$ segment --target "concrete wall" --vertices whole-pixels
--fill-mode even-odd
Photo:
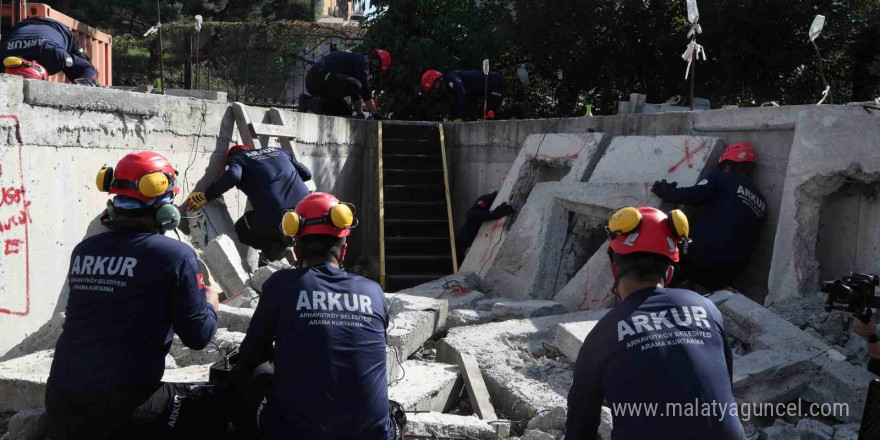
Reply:
[[[767,274],[769,270],[788,160],[798,114],[815,106],[793,106],[715,110],[711,111],[607,116],[545,120],[477,122],[443,124],[450,158],[450,179],[453,203],[453,216],[457,229],[463,224],[467,210],[480,195],[499,189],[525,138],[534,133],[581,132],[593,130],[612,136],[647,135],[686,135],[718,137],[728,143],[749,141],[758,153],[759,163],[754,180],[768,202],[768,214],[762,228],[750,266],[735,286],[760,303],[767,294]]]
[[[58,299],[64,287],[70,254],[104,208],[109,196],[95,190],[95,174],[103,164],[114,165],[124,154],[147,148],[165,154],[179,171],[182,190],[178,203],[192,190],[205,188],[222,170],[226,150],[238,137],[231,106],[227,103],[104,89],[85,89],[78,86],[33,81],[0,74],[0,188],[5,196],[0,203],[0,300],[0,355],[42,325],[55,311],[63,308]],[[300,134],[295,143],[299,158],[314,171],[318,190],[333,192],[358,205],[360,218],[376,217],[376,123],[287,112],[286,116]],[[210,220],[218,229],[228,228],[246,208],[246,197],[233,189],[212,212]],[[378,230],[374,222],[366,222],[352,236],[351,257],[376,255]],[[261,121],[266,109],[250,108],[251,119]]]

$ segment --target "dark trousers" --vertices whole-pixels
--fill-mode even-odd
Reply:
[[[723,262],[713,261],[705,256],[690,254],[683,254],[677,271],[674,275],[674,285],[679,285],[684,282],[687,281],[701,285],[711,291],[722,289],[731,286],[733,281],[745,268],[749,261],[739,262]]]
[[[261,251],[260,258],[261,263],[276,261],[282,258],[287,248],[292,245],[292,240],[283,234],[280,228],[281,217],[277,215],[260,214],[255,211],[248,211],[235,224],[236,231],[240,242]]]
[[[320,65],[314,65],[306,74],[306,89],[312,96],[320,98],[320,113],[343,116],[351,116],[352,107],[343,100],[348,96],[352,103],[361,102],[360,96],[362,84],[359,80],[345,75],[326,72]],[[356,108],[354,112],[360,112],[361,108]]]

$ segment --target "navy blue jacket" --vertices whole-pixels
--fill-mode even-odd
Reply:
[[[455,102],[454,108],[457,118],[463,118],[467,116],[467,105],[469,97],[478,97],[483,100],[486,89],[486,75],[481,71],[454,71],[443,76],[443,80],[446,85],[447,90],[454,96]],[[489,72],[488,84],[489,94],[498,96],[502,95],[505,89],[505,82],[503,77],[500,73],[494,72]]]
[[[661,186],[654,192],[665,201],[673,203],[702,206],[702,214],[694,218],[691,223],[690,235],[693,240],[687,247],[688,256],[704,262],[731,263],[745,263],[750,256],[761,224],[766,214],[766,203],[760,192],[746,177],[739,174],[715,171],[692,187],[675,188],[670,185]]]
[[[575,440],[596,439],[603,401],[607,402],[613,417],[612,439],[685,438],[692,440],[741,440],[745,434],[737,415],[732,389],[732,356],[720,312],[709,299],[689,290],[648,288],[633,293],[601,319],[589,334],[578,354],[572,385],[569,394],[566,439]],[[714,416],[686,416],[686,404],[695,405],[695,401],[717,408]],[[645,416],[646,406],[656,404],[656,416]],[[626,404],[640,405],[641,414],[626,408]],[[702,414],[699,406],[696,414]]]
[[[260,223],[257,227],[278,228],[281,216],[284,210],[293,209],[309,192],[304,182],[312,178],[310,170],[304,165],[296,161],[290,153],[280,148],[263,148],[263,149],[235,152],[228,158],[225,171],[205,192],[207,200],[211,200],[219,197],[234,186],[245,193]]]
[[[292,432],[299,439],[341,439],[390,440],[394,437],[389,415],[386,368],[386,330],[388,321],[384,294],[378,284],[359,276],[347,273],[328,264],[284,270],[274,273],[265,283],[262,296],[240,349],[239,367],[249,369],[273,357],[273,341],[275,370],[272,396],[277,412],[269,423],[271,438],[290,438]]]
[[[0,49],[0,59],[10,56],[18,56],[39,63],[45,67],[50,75],[63,71],[70,81],[82,78],[92,78],[95,74],[94,66],[79,53],[81,46],[76,38],[68,27],[54,20],[47,18],[30,18],[20,22],[10,30],[6,39]]]
[[[346,51],[335,51],[326,55],[315,64],[326,72],[340,74],[357,79],[361,84],[361,97],[364,101],[368,101],[372,99],[372,90],[368,80],[369,70],[364,54]]]
[[[72,254],[68,278],[69,296],[62,333],[57,344],[48,384],[59,392],[71,394],[104,395],[139,390],[151,393],[159,384],[164,371],[164,361],[176,332],[187,348],[202,349],[209,343],[216,330],[216,313],[207,301],[196,256],[193,250],[179,241],[154,233],[122,230],[108,232],[88,238],[76,246]]]

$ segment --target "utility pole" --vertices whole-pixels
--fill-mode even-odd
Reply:
[[[687,0],[687,9],[688,19],[690,26],[687,36],[690,40],[686,50],[682,56],[683,59],[688,62],[685,79],[690,79],[690,85],[689,102],[690,110],[693,111],[695,107],[695,76],[696,64],[701,54],[706,61],[705,51],[702,46],[697,43],[696,39],[698,34],[703,33],[699,21],[699,13],[696,0]]]
[[[158,21],[157,25],[158,29],[159,59],[161,88],[161,92],[164,96],[166,87],[165,80],[164,64],[162,31],[161,18],[161,13],[160,0],[157,0],[157,17]]]

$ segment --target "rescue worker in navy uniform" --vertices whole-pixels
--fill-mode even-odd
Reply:
[[[853,332],[865,339],[870,357],[867,367],[870,372],[876,375],[880,376],[880,339],[878,339],[876,329],[876,324],[873,319],[867,323],[863,322],[858,318],[853,318]]]
[[[386,334],[388,319],[384,293],[377,283],[341,270],[347,247],[345,238],[356,223],[351,205],[341,203],[331,194],[317,193],[308,196],[283,218],[283,230],[296,238],[295,253],[301,267],[278,271],[265,282],[261,298],[241,347],[234,374],[247,376],[252,369],[270,359],[274,360],[274,382],[265,416],[265,429],[270,439],[333,440],[351,439],[372,440],[393,440],[394,431],[389,414],[386,368]]]
[[[219,198],[232,187],[236,187],[246,194],[253,209],[242,216],[235,225],[239,241],[261,251],[259,266],[281,259],[291,243],[290,239],[284,236],[279,229],[282,214],[287,210],[293,209],[309,192],[304,182],[311,180],[312,174],[306,166],[298,161],[288,151],[278,148],[266,148],[254,150],[244,145],[234,145],[227,151],[225,172],[203,192],[192,192],[185,203],[190,211],[198,211],[209,201]]]
[[[608,254],[615,281],[613,292],[617,305],[600,320],[589,334],[579,352],[568,397],[566,440],[596,440],[603,401],[612,409],[613,423],[612,439],[677,438],[716,440],[741,440],[744,436],[732,390],[732,356],[721,314],[711,301],[692,291],[666,288],[673,276],[673,263],[679,260],[678,244],[688,239],[687,217],[680,211],[672,211],[668,215],[656,209],[627,207],[612,213],[607,230],[611,235]],[[707,416],[698,408],[695,416],[670,414],[670,404],[684,405],[697,403],[715,407],[715,414]],[[657,404],[657,417],[613,408],[629,404]]]
[[[97,73],[93,65],[87,57],[78,40],[68,27],[55,20],[47,18],[29,18],[20,22],[10,30],[8,36],[0,48],[0,59],[4,60],[5,67],[9,68],[16,67],[7,64],[6,57],[18,57],[38,63],[46,69],[51,76],[62,70],[70,82],[83,85],[97,86],[96,77]]]
[[[174,229],[181,218],[171,201],[177,191],[176,172],[167,159],[157,153],[142,150],[122,157],[115,169],[104,166],[96,179],[99,189],[115,195],[100,220],[110,231],[87,238],[73,249],[68,277],[69,295],[62,332],[56,346],[45,397],[51,439],[90,439],[131,438],[143,428],[132,428],[134,409],[155,395],[169,395],[170,388],[160,382],[174,334],[190,349],[201,350],[210,342],[217,328],[218,294],[203,284],[195,252],[182,242],[162,235],[164,231]]]
[[[692,187],[678,188],[676,183],[668,183],[664,180],[656,182],[651,190],[666,202],[702,207],[702,214],[694,217],[692,233],[693,242],[686,247],[680,267],[679,282],[688,280],[701,285],[712,291],[731,286],[733,279],[741,273],[747,265],[762,222],[766,214],[766,201],[750,179],[756,165],[756,153],[748,143],[735,143],[726,148],[719,161],[720,170],[712,173]]]
[[[449,115],[451,119],[469,120],[491,118],[499,108],[507,85],[502,75],[497,72],[490,72],[488,76],[488,93],[486,97],[487,81],[486,75],[481,71],[454,71],[446,75],[436,70],[428,70],[422,75],[421,87],[428,96],[435,99],[451,99]],[[487,101],[487,115],[482,115],[484,99]],[[492,115],[488,114],[492,110]]]
[[[492,211],[490,208],[498,194],[496,190],[493,193],[482,195],[468,211],[466,215],[466,222],[461,228],[456,238],[456,248],[458,255],[458,259],[459,265],[464,259],[466,254],[476,237],[480,228],[484,222],[501,218],[512,214],[515,210],[506,202],[501,204]]]
[[[357,118],[364,118],[362,107],[364,103],[369,113],[375,113],[377,109],[369,79],[370,75],[374,73],[384,73],[391,67],[391,56],[387,51],[380,49],[374,49],[367,55],[355,52],[341,51],[333,51],[326,55],[309,69],[306,76],[306,90],[314,97],[320,98],[322,109],[320,113],[339,116],[351,116],[353,112]],[[344,102],[347,97],[350,102]]]

